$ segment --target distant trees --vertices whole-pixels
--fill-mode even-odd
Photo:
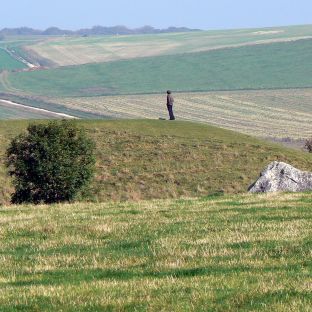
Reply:
[[[12,203],[54,203],[74,200],[82,191],[86,187],[93,177],[95,165],[95,144],[86,134],[84,129],[79,127],[73,121],[53,121],[46,124],[31,124],[27,129],[27,133],[19,135],[12,140],[7,151],[7,165],[15,187],[15,191],[11,199]]]
[[[305,141],[305,143],[304,148],[310,153],[312,153],[312,138],[308,139]]]
[[[157,29],[150,26],[145,26],[140,28],[134,29],[130,29],[124,26],[115,26],[109,27],[97,26],[93,26],[95,27],[85,29],[81,29],[74,31],[70,30],[60,29],[56,27],[50,27],[45,30],[41,30],[33,29],[28,27],[12,28],[5,28],[1,30],[1,33],[6,36],[13,36],[20,35],[25,36],[32,35],[30,36],[39,35],[43,35],[50,36],[48,35],[59,36],[66,35],[73,36],[78,35],[82,36],[87,35],[87,36],[96,35],[114,35],[118,34],[120,35],[151,34],[162,33],[181,32],[196,31],[199,29],[191,29],[183,27],[170,27],[166,29]]]

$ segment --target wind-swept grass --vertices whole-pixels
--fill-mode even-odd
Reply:
[[[214,196],[198,199],[147,201],[132,203],[81,204],[48,206],[13,206],[0,208],[0,250],[0,301],[1,311],[176,311],[310,311],[312,303],[311,286],[312,194],[271,194],[267,195]]]

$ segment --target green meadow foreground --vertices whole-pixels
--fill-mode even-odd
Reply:
[[[0,265],[0,311],[191,311],[311,311],[312,301],[311,257],[312,235],[312,193],[301,194],[277,194],[222,196],[190,199],[143,201],[135,203],[69,204],[49,206],[10,206],[0,208],[0,244],[1,248]]]

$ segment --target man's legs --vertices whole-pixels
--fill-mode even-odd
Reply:
[[[175,120],[175,118],[173,112],[173,106],[171,105],[167,105],[168,110],[169,114],[170,120]]]

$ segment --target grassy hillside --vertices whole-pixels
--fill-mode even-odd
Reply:
[[[11,56],[4,50],[0,48],[0,72],[4,70],[11,70],[18,69],[22,69],[26,67],[26,65],[16,60]]]
[[[188,53],[192,52],[205,51],[227,47],[284,41],[295,40],[302,38],[312,37],[312,25],[305,25],[303,26],[279,27],[271,28],[206,31],[185,33],[176,33],[153,35],[117,36],[104,36],[83,38],[81,37],[65,37],[48,39],[26,47],[28,52],[45,58],[60,66],[76,65],[88,63],[113,61],[123,59],[129,59],[139,57]]]
[[[243,91],[180,93],[175,93],[175,115],[180,120],[192,120],[260,137],[287,138],[300,139],[312,137],[312,129],[311,125],[312,115],[311,103],[312,89],[291,89],[269,90]],[[90,112],[116,118],[168,118],[165,104],[166,100],[165,94],[152,94],[146,95],[103,96],[93,97],[69,97],[50,99],[53,103],[60,103],[71,109],[80,109],[86,112]]]
[[[312,225],[311,194],[279,194],[275,195],[250,195],[183,200],[150,201],[120,204],[84,204],[49,206],[35,206],[2,207],[0,211],[1,232],[0,283],[0,304],[2,312],[25,311],[272,311],[280,312],[310,311],[312,306],[311,287],[311,249]]]
[[[54,96],[88,96],[118,94],[158,93],[168,89],[179,91],[201,91],[224,90],[251,89],[297,88],[312,86],[310,54],[312,47],[312,40],[303,40],[301,41],[265,45],[251,46],[190,54],[144,58],[106,63],[67,67],[51,70],[17,73],[11,73],[7,78],[7,83],[15,91],[27,92],[39,95]]]
[[[206,125],[178,121],[173,123],[168,121],[156,120],[122,120],[120,121],[98,121],[78,122],[86,127],[90,135],[95,140],[97,147],[97,168],[96,177],[91,189],[92,198],[99,201],[114,200],[132,200],[162,198],[172,198],[202,196],[219,192],[230,193],[245,192],[250,184],[259,176],[259,172],[272,161],[277,160],[285,161],[303,170],[312,170],[312,154],[287,149],[280,146],[264,142],[248,136]],[[7,203],[12,190],[3,165],[4,159],[4,152],[10,139],[25,129],[29,122],[23,121],[0,122],[1,162],[0,173],[0,191],[1,201]]]

